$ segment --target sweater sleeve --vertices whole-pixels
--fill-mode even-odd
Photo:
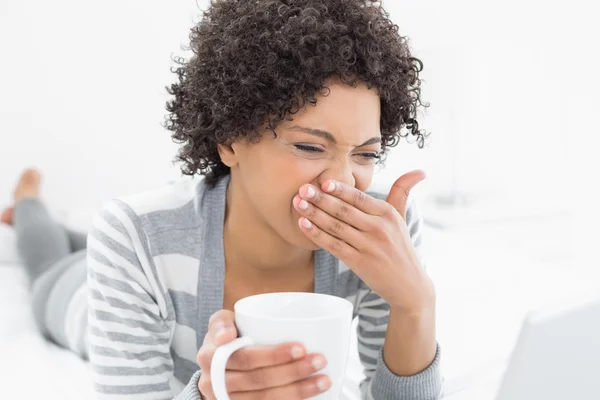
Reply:
[[[362,400],[437,400],[441,395],[443,381],[440,366],[440,349],[438,344],[435,357],[431,364],[423,371],[413,376],[397,376],[386,365],[383,358],[383,349],[390,311],[389,305],[378,295],[362,283],[358,303],[358,323],[357,332],[359,356],[364,368],[365,377],[360,386]],[[407,209],[407,224],[410,235],[417,252],[421,257],[421,238],[423,221],[412,198]]]
[[[116,200],[106,204],[94,219],[88,238],[88,276],[89,298],[88,350],[97,399],[170,399],[191,400],[200,398],[197,386],[199,372],[195,374],[181,393],[177,393],[173,375],[174,367],[170,346],[175,322],[167,316],[164,294],[153,265],[144,234],[136,224],[130,209],[123,203]]]
[[[190,381],[183,390],[176,398],[175,400],[201,400],[202,398],[199,391],[198,386],[198,382],[202,373],[198,370],[190,379]]]

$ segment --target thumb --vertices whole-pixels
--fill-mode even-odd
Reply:
[[[410,192],[415,185],[425,179],[426,176],[423,170],[414,170],[403,175],[394,182],[388,196],[386,201],[398,211],[404,220],[406,220],[406,208],[407,202]]]
[[[237,329],[235,325],[235,315],[232,311],[226,310],[220,310],[211,316],[209,323],[209,334],[213,342],[216,346],[229,342],[237,337]]]

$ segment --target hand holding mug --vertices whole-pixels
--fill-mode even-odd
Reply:
[[[217,400],[274,399],[290,399],[337,400],[342,390],[348,354],[354,305],[344,298],[324,294],[287,292],[255,295],[240,299],[234,306],[235,313],[223,312],[212,319],[206,347],[200,350],[199,360],[202,367],[203,377],[209,361],[210,384],[201,382],[201,388],[208,388]]]
[[[229,398],[233,400],[272,399],[307,399],[329,389],[331,381],[325,374],[313,375],[325,367],[327,362],[321,354],[307,354],[302,343],[290,342],[277,345],[252,345],[236,351],[226,360],[225,383]],[[221,310],[211,317],[207,334],[197,356],[197,361],[202,371],[198,386],[203,399],[214,400],[216,396],[211,377],[211,366],[216,349],[220,346],[234,341],[238,335],[233,311]]]

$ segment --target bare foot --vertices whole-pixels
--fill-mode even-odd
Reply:
[[[28,168],[23,171],[17,184],[14,191],[14,205],[24,198],[37,198],[39,197],[41,182],[41,175],[39,171],[33,168]],[[11,225],[13,224],[13,220],[14,206],[4,209],[0,215],[0,223]]]
[[[9,207],[4,210],[0,216],[0,223],[3,223],[8,225],[12,225],[13,223],[13,213],[14,209],[13,207]]]
[[[29,169],[24,170],[15,189],[14,194],[14,198],[15,204],[19,202],[22,198],[31,197],[37,198],[39,195],[41,183],[41,175],[39,171],[30,167]]]

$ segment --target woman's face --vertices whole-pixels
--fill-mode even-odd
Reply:
[[[242,195],[250,210],[254,212],[261,223],[269,227],[290,244],[314,251],[318,247],[302,233],[298,226],[299,213],[295,209],[292,202],[303,184],[310,183],[318,187],[326,180],[333,179],[350,185],[364,191],[370,186],[381,145],[380,140],[380,101],[375,89],[368,90],[365,84],[353,88],[336,80],[329,84],[329,95],[318,98],[316,106],[309,105],[293,116],[293,121],[285,121],[276,128],[277,137],[267,130],[258,143],[235,142],[225,154],[221,148],[221,155],[225,163],[231,166],[231,182],[236,186],[237,196]]]

